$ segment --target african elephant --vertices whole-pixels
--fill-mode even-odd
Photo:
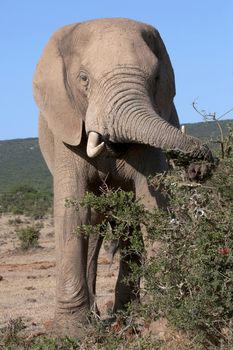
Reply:
[[[178,118],[173,101],[175,93],[174,75],[168,54],[158,31],[149,25],[126,19],[112,18],[95,20],[66,26],[57,31],[51,38],[45,48],[37,66],[34,78],[34,96],[40,110],[39,129],[39,139],[41,150],[54,179],[54,207],[57,272],[56,303],[54,323],[55,330],[60,334],[77,335],[81,334],[89,312],[94,303],[97,262],[101,241],[100,236],[87,238],[81,235],[75,235],[74,230],[77,224],[97,224],[101,219],[96,211],[85,208],[76,211],[73,207],[67,208],[64,204],[66,198],[82,198],[88,190],[100,195],[100,188],[104,180],[108,186],[134,192],[136,197],[142,197],[146,207],[160,206],[163,199],[157,191],[148,185],[147,179],[149,175],[166,170],[168,166],[163,150],[174,150],[179,153],[186,153],[193,159],[204,159],[211,160],[211,154],[208,148],[197,139],[180,132]],[[137,260],[137,256],[121,257],[119,275],[115,292],[115,311],[134,298],[133,286],[124,285],[123,277],[129,273],[127,260]]]

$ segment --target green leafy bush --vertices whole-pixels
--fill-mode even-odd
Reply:
[[[233,309],[233,245],[232,241],[233,223],[233,163],[232,159],[221,160],[218,170],[207,183],[200,185],[190,185],[184,182],[181,170],[167,174],[162,185],[164,190],[169,193],[170,201],[169,210],[165,217],[156,215],[158,225],[149,227],[151,238],[159,239],[162,243],[161,248],[156,257],[149,262],[145,270],[146,288],[153,296],[153,307],[159,315],[167,317],[173,324],[182,329],[191,331],[215,343],[225,338],[225,330],[232,327]]]
[[[9,345],[13,343],[15,348],[16,345],[18,345],[18,341],[19,339],[18,335],[25,327],[25,325],[21,317],[19,317],[15,319],[10,319],[6,327],[1,329],[0,332],[0,348],[3,349],[9,350],[13,349],[14,348]]]
[[[47,214],[51,207],[52,203],[52,194],[49,192],[41,192],[29,186],[19,186],[14,188],[10,191],[6,193],[0,194],[0,213],[12,213],[18,215],[22,215],[22,214],[33,217],[34,219],[38,219],[43,217]]]
[[[140,233],[139,222],[143,222],[146,221],[147,214],[143,205],[142,205],[140,200],[136,200],[134,193],[120,190],[116,191],[112,189],[102,188],[103,192],[101,196],[97,196],[92,193],[87,193],[80,201],[72,200],[67,200],[66,206],[73,205],[78,209],[79,207],[90,206],[94,209],[104,214],[104,218],[101,224],[96,226],[90,225],[84,225],[78,226],[76,230],[78,234],[82,233],[88,235],[94,233],[98,230],[104,233],[105,240],[115,240],[123,237],[124,241],[128,239],[131,242],[132,250],[141,255],[143,251],[143,244]],[[109,222],[114,222],[114,225],[109,226]],[[121,235],[123,231],[125,235]]]
[[[18,238],[20,242],[20,246],[22,250],[28,250],[29,248],[33,248],[38,246],[38,242],[40,235],[40,226],[35,225],[33,226],[23,227],[16,230],[16,233]]]
[[[232,142],[232,134],[230,129],[229,136],[225,144],[228,151],[225,158],[221,160],[211,179],[203,184],[187,182],[184,171],[180,168],[175,168],[163,177],[161,181],[157,181],[157,185],[169,196],[169,209],[166,215],[159,215],[158,211],[154,213],[155,217],[147,227],[151,238],[158,239],[162,242],[161,248],[155,258],[148,262],[145,270],[146,288],[153,296],[153,308],[159,315],[167,317],[175,326],[192,332],[210,343],[232,342],[233,298],[233,244],[232,240],[233,224],[233,157],[230,146]]]
[[[53,350],[80,350],[80,342],[71,339],[66,337],[60,339],[50,336],[42,336],[38,337],[30,336],[26,333],[22,332],[26,327],[21,317],[10,320],[9,321],[6,327],[0,329],[0,349],[9,350],[46,350],[44,349]]]

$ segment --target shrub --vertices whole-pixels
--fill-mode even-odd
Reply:
[[[35,225],[34,226],[30,226],[22,228],[20,228],[16,230],[17,236],[20,242],[20,246],[22,250],[28,250],[29,248],[33,248],[38,246],[38,242],[40,235],[40,227],[39,227]]]
[[[232,327],[233,309],[233,246],[232,242],[233,222],[233,180],[232,176],[233,170],[233,159],[227,159],[221,161],[218,169],[210,181],[201,185],[186,184],[181,169],[168,173],[162,185],[169,195],[170,199],[169,211],[164,215],[155,214],[157,226],[150,225],[149,230],[152,238],[161,240],[163,244],[155,259],[151,259],[145,268],[146,288],[153,296],[153,308],[159,315],[167,317],[174,325],[184,330],[189,331],[211,343],[217,343],[221,340],[227,342],[224,332]]]
[[[233,244],[232,240],[233,224],[233,172],[232,135],[231,131],[226,143],[228,151],[220,162],[212,177],[205,184],[195,183],[190,183],[186,180],[184,170],[177,167],[164,176],[157,183],[161,190],[166,192],[170,200],[168,212],[161,214],[157,211],[153,214],[151,223],[147,226],[151,238],[158,239],[163,243],[155,259],[151,259],[144,268],[146,283],[146,288],[153,296],[153,308],[159,315],[167,317],[175,326],[190,332],[195,336],[202,337],[204,342],[211,344],[233,344],[232,328],[233,310]]]
[[[15,217],[17,218],[9,219],[8,222],[9,225],[14,225],[15,226],[19,225],[23,223],[23,220],[19,217]]]
[[[96,229],[105,233],[104,234],[105,240],[115,240],[123,237],[124,240],[129,239],[131,243],[132,250],[138,254],[142,254],[143,248],[140,232],[139,222],[143,222],[146,221],[147,214],[140,200],[134,200],[135,195],[131,192],[127,192],[120,190],[115,191],[114,189],[102,188],[102,196],[97,196],[92,193],[87,193],[80,201],[72,200],[67,200],[66,206],[72,205],[77,207],[77,211],[80,204],[81,207],[90,206],[94,209],[104,214],[104,219],[101,224],[96,226],[90,225],[79,225],[76,230],[79,235],[81,233],[87,235],[97,232]],[[109,226],[109,222],[112,222],[113,220],[115,225]],[[122,231],[125,234],[122,236]]]

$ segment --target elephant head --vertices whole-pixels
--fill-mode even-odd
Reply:
[[[179,129],[179,124],[173,100],[175,93],[174,75],[168,54],[159,33],[151,26],[141,23],[124,19],[107,19],[86,22],[65,27],[56,32],[48,43],[38,64],[34,79],[34,92],[36,101],[48,123],[49,127],[56,136],[69,145],[80,145],[83,131],[88,135],[87,150],[87,155],[94,158],[103,150],[105,143],[141,143],[167,150],[172,150],[189,154],[194,158],[210,159],[211,155],[209,149],[197,139],[182,133]]]

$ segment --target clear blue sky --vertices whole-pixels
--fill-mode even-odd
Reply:
[[[66,24],[102,17],[127,17],[149,23],[156,27],[160,32],[171,58],[175,73],[177,94],[175,100],[181,122],[193,122],[200,121],[201,117],[194,111],[191,105],[194,99],[198,98],[198,106],[202,109],[220,114],[233,107],[233,0],[227,0],[159,0],[87,0],[83,1],[77,0],[1,0],[0,13],[0,34],[1,52],[0,79],[0,99],[1,103],[0,114],[0,140],[9,139],[31,137],[37,136],[37,118],[38,112],[32,96],[32,78],[36,63],[47,40],[56,29]],[[233,117],[231,113],[228,117]]]

